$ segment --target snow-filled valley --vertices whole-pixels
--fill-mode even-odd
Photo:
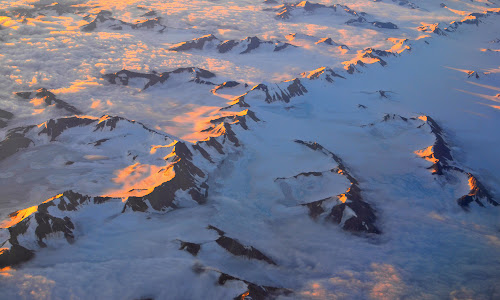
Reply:
[[[261,1],[143,1],[0,1],[0,299],[500,299],[500,133],[500,2],[491,0],[452,0],[437,2],[429,0]]]

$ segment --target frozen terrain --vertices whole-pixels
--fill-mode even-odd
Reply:
[[[491,0],[432,0],[260,1],[96,1],[0,1],[0,299],[500,299],[500,133],[500,2]]]

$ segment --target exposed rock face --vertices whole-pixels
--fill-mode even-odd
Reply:
[[[24,136],[23,131],[27,129],[24,128],[17,128],[10,131],[9,132],[4,140],[0,142],[0,161],[14,154],[20,150],[28,147],[32,144],[32,140]]]
[[[434,23],[436,24],[426,24],[419,27],[418,28],[419,31],[422,31],[428,33],[432,33],[443,36],[447,36],[446,35],[445,31],[439,28],[439,23]]]
[[[0,109],[0,128],[3,128],[7,126],[7,121],[13,118],[14,115],[12,113],[5,110]]]
[[[37,134],[39,135],[44,134],[48,135],[51,139],[51,141],[55,141],[57,137],[61,134],[67,129],[80,126],[88,125],[96,122],[96,119],[91,119],[75,117],[70,117],[64,118],[54,120],[53,118],[45,123],[43,129]]]
[[[17,92],[16,95],[24,99],[29,100],[35,98],[41,99],[45,104],[46,106],[55,105],[56,108],[66,110],[66,112],[73,115],[78,115],[83,113],[73,106],[63,100],[57,99],[55,95],[46,89],[45,88],[41,88],[34,92]]]
[[[379,28],[388,29],[398,29],[397,25],[391,22],[371,21],[367,21],[366,17],[359,17],[348,20],[345,24],[349,25],[370,24],[375,27]]]
[[[292,80],[283,82],[285,84],[285,88],[281,88],[280,85],[270,86],[264,84],[260,84],[252,88],[252,92],[253,91],[259,90],[265,92],[265,102],[271,103],[276,101],[280,101],[288,103],[292,97],[299,96],[307,93],[307,89],[301,83],[300,79],[297,78]]]
[[[471,71],[473,70],[467,72],[468,78],[474,78],[479,79],[480,77],[477,71]]]
[[[393,52],[382,50],[375,49],[371,48],[367,48],[358,52],[357,56],[351,60],[343,62],[344,68],[347,72],[347,73],[352,74],[356,72],[360,72],[357,66],[361,66],[363,67],[369,64],[379,63],[382,66],[386,66],[387,62],[380,57],[391,57],[396,55]]]
[[[339,49],[344,50],[344,54],[346,51],[351,49],[346,45],[342,44],[340,44],[334,41],[329,37],[325,37],[314,43],[317,45],[322,45],[320,44],[332,46],[337,46]]]
[[[470,193],[459,198],[456,202],[463,208],[468,210],[470,203],[474,202],[482,207],[486,206],[482,203],[485,202],[494,206],[498,206],[500,204],[495,201],[483,184],[471,173],[456,165],[457,164],[453,159],[450,149],[444,138],[444,132],[434,119],[428,116],[420,117],[430,126],[432,134],[435,136],[435,142],[427,151],[423,150],[417,151],[417,154],[422,153],[426,153],[419,155],[423,158],[434,162],[430,168],[435,175],[443,175],[452,171],[467,175]]]
[[[111,131],[116,128],[118,122],[123,122],[131,124],[135,124],[139,126],[143,129],[152,133],[159,134],[159,133],[146,127],[142,124],[138,122],[132,121],[120,117],[104,116],[99,119],[87,117],[68,117],[56,119],[51,119],[42,124],[16,128],[9,130],[4,140],[0,142],[0,160],[4,159],[14,154],[20,150],[28,147],[35,142],[32,141],[37,138],[36,137],[45,135],[49,137],[49,142],[56,141],[61,134],[67,130],[77,127],[86,126],[92,126],[90,130],[92,132],[107,130]],[[97,146],[106,141],[101,139],[96,141],[95,145]],[[42,143],[41,141],[37,143]]]
[[[220,236],[216,241],[217,244],[232,254],[236,256],[242,256],[246,257],[250,259],[255,259],[263,261],[269,264],[276,265],[274,261],[265,255],[260,251],[252,246],[247,246],[242,244],[237,240],[226,236],[225,232],[211,225],[206,228],[208,229],[216,231]]]
[[[363,12],[359,13],[355,11],[344,5],[336,4],[329,6],[317,3],[312,3],[308,1],[303,1],[295,4],[289,3],[281,5],[277,10],[276,18],[279,19],[286,20],[291,18],[293,13],[310,13],[315,11],[322,10],[328,11],[342,15],[361,16],[367,15]]]
[[[192,67],[187,68],[179,68],[172,71],[160,73],[148,73],[150,74],[136,72],[127,70],[122,70],[118,72],[104,75],[103,78],[107,80],[110,84],[120,84],[125,86],[129,85],[130,81],[134,79],[144,79],[147,81],[142,90],[144,90],[159,83],[163,84],[172,76],[177,76],[181,74],[189,74],[188,82],[194,82],[199,84],[203,84],[214,85],[214,83],[206,80],[217,76],[213,73],[203,69]]]
[[[228,81],[216,86],[212,91],[214,93],[215,93],[220,90],[230,88],[232,88],[240,85],[240,83],[235,81]]]
[[[267,286],[258,285],[254,283],[232,276],[225,273],[220,272],[220,275],[218,279],[218,285],[224,285],[228,281],[240,281],[244,282],[247,286],[248,290],[242,294],[234,298],[236,300],[252,299],[253,300],[267,300],[274,299],[282,295],[288,295],[292,294],[292,291],[284,288],[280,288]]]
[[[332,83],[334,82],[334,78],[340,78],[344,79],[346,78],[342,76],[337,73],[330,68],[326,67],[323,67],[309,72],[305,72],[301,74],[304,77],[313,80],[324,80],[328,82]]]
[[[332,171],[345,176],[351,184],[346,193],[339,195],[332,195],[332,197],[304,204],[309,210],[309,214],[312,218],[317,219],[326,212],[325,219],[340,225],[345,230],[353,232],[380,233],[379,229],[375,226],[376,218],[375,212],[372,208],[362,197],[358,182],[349,172],[340,157],[331,152],[318,143],[295,140],[296,143],[306,146],[312,150],[320,152],[332,158],[338,164],[337,168]],[[335,203],[328,213],[324,206],[327,202],[333,202]],[[316,176],[321,174],[310,174]]]
[[[416,4],[410,1],[406,0],[392,0],[392,2],[396,3],[401,6],[405,6],[411,9],[415,9],[420,8]]]
[[[180,241],[181,243],[179,250],[184,250],[190,253],[192,255],[196,257],[201,248],[201,245],[199,244],[188,242]]]
[[[319,40],[314,44],[322,44],[333,45],[337,45],[337,43],[336,43],[330,38],[324,38]]]
[[[227,120],[232,120],[233,126],[239,125],[246,130],[247,115],[254,121],[258,120],[253,112],[245,111],[230,117],[225,117],[213,120],[214,126],[209,129],[212,135],[209,139],[198,142],[193,145],[189,145],[184,142],[177,141],[173,151],[168,157],[169,166],[165,172],[173,171],[175,176],[169,180],[154,188],[152,192],[142,197],[129,197],[125,203],[124,212],[128,210],[144,212],[151,209],[158,211],[165,211],[185,206],[177,202],[177,197],[178,193],[188,194],[193,202],[199,204],[204,204],[208,195],[207,172],[202,170],[194,162],[194,156],[199,153],[204,160],[214,163],[214,157],[209,154],[209,150],[214,149],[219,154],[225,154],[224,149],[241,146],[231,125]]]
[[[241,126],[243,129],[248,130],[248,128],[247,121],[249,117],[252,121],[257,122],[261,121],[260,120],[253,111],[249,110],[245,110],[241,112],[231,115],[229,115],[214,119],[210,120],[210,123],[214,125],[202,131],[210,131],[215,129],[218,124],[223,123],[227,123],[233,125],[237,124]]]
[[[66,14],[80,14],[85,12],[89,7],[85,6],[76,6],[72,3],[58,3],[56,2],[48,4],[46,3],[34,2],[36,3],[31,3],[29,7],[16,8],[10,9],[7,11],[0,12],[0,15],[4,16],[3,15],[17,18],[19,19],[34,18],[41,15],[45,15],[54,13],[59,16]]]
[[[394,46],[386,52],[393,53],[394,55],[399,54],[406,51],[411,51],[412,49],[411,41],[407,39],[389,38],[388,40],[395,44],[394,45]]]
[[[276,18],[280,20],[287,20],[298,14],[310,14],[321,11],[330,13],[333,15],[348,17],[353,18],[346,21],[345,24],[349,25],[368,24],[378,28],[391,29],[399,29],[396,25],[390,22],[383,22],[375,20],[367,20],[371,17],[364,12],[358,12],[344,5],[336,4],[329,6],[317,3],[312,3],[308,1],[303,1],[295,4],[291,3],[287,3],[280,6],[276,9]]]
[[[34,252],[23,247],[18,245],[12,245],[9,250],[6,248],[0,249],[0,269],[11,266],[15,266],[27,261],[34,257]]]
[[[433,175],[441,176],[442,180],[446,180],[453,184],[456,181],[464,181],[459,177],[465,177],[470,190],[468,194],[461,197],[456,202],[467,211],[470,206],[470,204],[474,202],[480,206],[485,208],[485,202],[493,206],[499,206],[498,202],[494,200],[491,194],[475,175],[464,170],[453,158],[451,150],[445,139],[445,133],[435,120],[428,116],[423,116],[408,118],[393,114],[386,114],[381,122],[387,122],[395,120],[401,120],[407,123],[411,126],[415,126],[423,130],[427,130],[435,139],[433,144],[425,148],[414,152],[419,156],[433,164],[427,168],[431,170]]]
[[[254,50],[260,47],[261,44],[266,43],[273,43],[271,42],[264,42],[262,41],[258,38],[254,36],[255,37],[249,37],[242,41],[245,43],[246,49],[245,49],[239,54],[244,54],[249,53],[253,50]],[[230,44],[234,47],[240,44],[239,42],[235,42],[233,43]]]
[[[460,168],[452,166],[447,166],[443,168],[448,171],[455,171],[466,175],[468,179],[468,182],[470,189],[469,193],[457,199],[457,204],[461,206],[463,209],[467,210],[470,208],[470,204],[473,202],[484,208],[485,206],[484,202],[488,203],[494,206],[500,205],[497,201],[494,200],[492,196],[482,183],[471,173],[467,172]]]
[[[168,167],[167,171],[172,169],[175,175],[172,179],[154,188],[153,192],[141,197],[128,197],[123,211],[129,210],[145,212],[150,207],[155,210],[160,211],[165,211],[180,206],[175,203],[177,191],[182,191],[187,192],[193,200],[200,204],[204,203],[208,193],[208,186],[206,183],[207,178],[205,173],[192,162],[193,154],[185,143],[181,142],[177,142],[171,158],[172,164]]]
[[[277,265],[273,260],[269,258],[257,249],[251,246],[246,246],[240,243],[238,240],[224,236],[220,236],[216,241],[217,244],[232,254],[238,256],[244,256],[248,258],[253,259],[261,260],[273,265]]]
[[[482,19],[486,18],[490,15],[500,15],[500,10],[496,9],[489,9],[481,13],[471,13],[468,15],[462,20],[457,22],[455,21],[451,22],[448,27],[444,29],[444,31],[449,32],[453,32],[457,30],[459,26],[460,26],[464,24],[474,25],[478,26]]]
[[[93,21],[81,27],[81,30],[85,32],[90,32],[95,31],[98,27],[102,26],[112,30],[123,30],[124,28],[133,29],[143,29],[154,30],[161,33],[167,28],[161,24],[161,18],[159,17],[153,19],[149,19],[144,21],[140,21],[136,23],[128,23],[117,19],[112,17],[112,12],[103,10],[98,13]]]
[[[398,26],[391,22],[385,22],[375,21],[373,22],[369,22],[374,26],[379,28],[390,29],[398,29]]]
[[[266,84],[262,83],[255,86],[249,91],[235,98],[230,105],[230,106],[222,108],[222,110],[228,109],[236,105],[240,107],[247,108],[251,106],[247,103],[247,99],[253,98],[264,99],[268,103],[270,103],[278,101],[288,103],[294,97],[304,95],[307,91],[306,87],[302,83],[300,79],[296,78],[296,79],[286,81],[276,84]]]
[[[213,35],[212,34],[177,44],[170,48],[171,51],[181,51],[202,50],[210,48],[214,48],[220,53],[227,53],[233,51],[233,50],[240,54],[246,54],[252,52],[257,49],[262,47],[264,45],[268,45],[273,52],[278,52],[290,47],[295,47],[290,44],[277,41],[264,41],[255,36],[246,38],[238,41],[236,40],[228,40],[222,41]]]
[[[208,194],[207,175],[210,170],[216,167],[215,163],[220,162],[231,147],[239,146],[235,133],[229,123],[230,116],[212,121],[229,130],[204,141],[199,142],[192,146],[183,142],[176,141],[171,153],[165,157],[166,167],[163,172],[172,172],[172,176],[166,177],[165,182],[153,188],[151,192],[142,197],[132,196],[128,197],[122,211],[165,211],[194,204],[203,204]],[[46,247],[49,240],[58,236],[63,237],[71,244],[77,237],[74,232],[75,226],[73,218],[78,218],[78,210],[84,205],[96,205],[111,201],[121,204],[122,200],[117,198],[88,196],[68,191],[48,200],[41,205],[11,214],[12,224],[8,225],[9,237],[7,241],[0,241],[2,248],[0,255],[0,265],[7,266],[23,262],[30,259],[38,248]],[[139,123],[118,117],[105,116],[99,119],[71,117],[48,121],[41,126],[34,126],[19,128],[11,132],[9,138],[2,142],[1,147],[10,149],[12,140],[26,147],[31,143],[30,137],[46,135],[50,138],[49,142],[57,140],[62,133],[75,127],[90,127],[88,132],[122,130],[122,123],[140,127],[148,133],[160,134]],[[227,247],[230,251],[241,253],[251,258],[268,260],[259,250],[248,248],[225,238],[219,240],[221,247]],[[234,126],[244,124],[247,116],[256,122],[258,118],[251,112],[246,111],[239,114],[232,119]],[[193,243],[181,242],[181,249],[186,250],[195,256],[202,246]],[[165,136],[165,142],[170,145],[173,141]],[[105,142],[100,139],[96,143]],[[203,161],[209,161],[208,165]],[[202,167],[196,164],[201,163]]]
[[[190,41],[180,43],[170,48],[171,51],[187,51],[195,49],[200,50],[202,50],[208,42],[215,41],[219,41],[214,35],[210,34],[192,40]]]
[[[111,198],[99,197],[91,197],[70,191],[67,191],[62,194],[48,200],[37,207],[30,208],[25,211],[18,211],[9,216],[14,219],[21,217],[20,221],[8,228],[10,238],[6,241],[0,241],[3,245],[4,249],[0,252],[0,267],[12,266],[29,260],[34,256],[34,251],[40,248],[47,247],[47,239],[57,233],[62,235],[68,242],[72,243],[75,237],[73,232],[75,228],[73,223],[69,216],[68,212],[77,211],[82,205],[99,204],[104,203]]]
[[[142,17],[148,17],[157,15],[156,11],[152,10],[142,15]]]
[[[240,44],[237,41],[233,40],[228,40],[221,42],[217,47],[217,51],[220,53],[226,53],[230,51],[238,45]]]
[[[208,225],[206,228],[209,230],[213,230],[217,232],[217,234],[221,236],[225,235],[225,232],[218,228],[212,225]]]

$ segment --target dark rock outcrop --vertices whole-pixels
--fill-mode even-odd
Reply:
[[[500,204],[496,201],[495,201],[490,193],[483,184],[479,181],[477,177],[470,173],[465,171],[460,168],[452,166],[445,166],[443,170],[450,171],[455,171],[467,175],[470,190],[468,194],[464,195],[457,200],[457,204],[466,210],[469,210],[471,202],[474,202],[481,207],[485,207],[484,201],[485,201],[493,206],[499,206]]]
[[[0,128],[3,128],[7,126],[7,121],[13,118],[14,115],[12,113],[2,109],[0,109]]]
[[[423,116],[408,118],[392,114],[393,115],[386,114],[381,122],[387,122],[395,120],[402,120],[410,124],[417,122],[419,128],[428,129],[435,139],[433,144],[426,148],[414,152],[420,157],[433,163],[429,168],[433,175],[440,176],[446,180],[450,177],[456,178],[457,175],[466,175],[470,189],[469,193],[460,197],[457,201],[458,205],[467,210],[470,208],[470,204],[474,202],[481,207],[485,207],[485,203],[495,206],[500,205],[493,197],[486,187],[482,184],[476,176],[469,172],[464,170],[454,159],[450,148],[445,139],[445,134],[443,130],[434,119],[428,116]]]
[[[201,246],[200,244],[188,242],[180,241],[181,244],[179,250],[183,250],[188,252],[192,255],[196,257],[201,248]]]
[[[345,166],[341,158],[336,155],[319,144],[314,142],[308,142],[296,139],[296,143],[306,146],[312,150],[320,152],[332,158],[338,165],[333,171],[338,173],[346,177],[350,181],[351,185],[345,193],[302,205],[309,209],[309,214],[312,218],[316,219],[327,211],[322,205],[327,201],[335,201],[333,207],[324,218],[336,224],[340,224],[344,230],[353,232],[380,233],[379,229],[375,226],[376,216],[373,209],[362,197],[358,182],[349,172]]]
[[[268,286],[258,285],[254,283],[246,281],[230,275],[221,272],[218,281],[218,285],[224,285],[228,281],[232,281],[232,280],[244,282],[247,286],[248,290],[244,293],[234,298],[236,300],[252,299],[253,300],[267,300],[274,299],[282,295],[288,295],[292,294],[292,291],[284,288],[280,288]]]
[[[71,244],[75,238],[74,231],[75,227],[72,221],[66,212],[76,211],[83,205],[106,203],[110,198],[103,197],[93,197],[87,196],[71,191],[67,191],[62,194],[46,201],[28,212],[20,211],[11,214],[10,218],[17,218],[18,214],[22,214],[23,219],[8,228],[10,236],[8,240],[3,243],[2,247],[9,246],[0,251],[0,268],[16,265],[30,260],[34,255],[36,249],[35,244],[39,248],[47,247],[47,239],[57,233],[62,235]],[[52,214],[49,208],[53,209]],[[19,238],[23,236],[22,240]]]
[[[34,257],[34,251],[25,248],[19,245],[15,244],[10,247],[10,249],[0,249],[0,269],[7,267],[14,266],[18,265],[24,262],[28,261]]]
[[[211,225],[208,225],[207,229],[216,231],[220,237],[216,241],[217,244],[232,254],[236,256],[242,256],[246,257],[250,259],[254,259],[263,261],[269,264],[276,265],[274,261],[265,255],[260,251],[252,246],[248,246],[244,245],[237,240],[233,238],[227,237],[225,232]]]
[[[161,33],[165,31],[166,28],[167,27],[161,24],[161,18],[159,17],[153,19],[149,19],[144,21],[139,21],[135,23],[128,23],[117,19],[113,17],[111,11],[101,10],[96,16],[94,20],[87,24],[82,26],[81,30],[85,32],[91,32],[96,30],[99,26],[104,25],[109,29],[114,30],[123,30],[124,28],[133,29],[153,29],[158,32]]]
[[[18,128],[10,131],[9,132],[4,140],[0,142],[0,161],[16,153],[20,150],[28,147],[32,144],[32,140],[24,136],[23,131],[26,129],[22,128]]]
[[[17,92],[16,95],[24,99],[28,100],[34,98],[41,98],[47,106],[51,105],[55,105],[56,108],[65,110],[69,113],[75,115],[83,114],[82,112],[75,107],[64,101],[59,99],[51,92],[44,88],[40,88],[34,92]]]
[[[154,73],[142,73],[126,70],[125,69],[118,72],[103,75],[103,78],[107,80],[110,84],[120,84],[125,86],[129,85],[131,79],[139,78],[146,79],[147,83],[144,85],[143,90],[144,90],[159,83],[164,84],[171,76],[175,76],[175,74],[190,74],[189,82],[194,82],[200,84],[214,85],[214,83],[206,80],[217,76],[213,73],[203,69],[192,67],[187,68],[179,68],[171,71],[160,73],[152,72]]]
[[[168,165],[161,171],[169,173],[164,182],[153,188],[151,192],[141,197],[137,196],[131,196],[126,199],[122,212],[131,211],[165,211],[181,207],[186,203],[189,207],[195,203],[203,204],[208,194],[207,173],[194,163],[200,159],[204,159],[212,164],[221,161],[224,157],[216,157],[212,150],[210,155],[207,151],[211,148],[222,154],[233,146],[238,146],[238,141],[235,133],[224,120],[217,120],[228,131],[224,133],[193,145],[177,141],[171,153],[164,158]],[[78,211],[82,205],[98,205],[112,200],[121,204],[122,200],[108,197],[93,197],[68,191],[48,200],[38,206],[11,214],[13,224],[8,227],[10,238],[6,241],[1,241],[3,249],[0,255],[0,263],[10,265],[22,262],[31,258],[34,251],[41,247],[46,247],[48,240],[62,236],[71,244],[77,237],[74,232],[75,226],[73,218],[78,219]],[[2,142],[2,147],[9,146],[10,139],[19,138],[29,146],[31,140],[27,138],[47,134],[50,138],[50,142],[56,140],[65,131],[78,126],[89,127],[89,135],[96,131],[104,131],[123,130],[123,126],[137,125],[150,132],[162,135],[170,145],[172,140],[167,136],[149,129],[140,123],[117,117],[104,116],[99,119],[71,117],[48,121],[41,126],[33,126],[14,129],[10,134],[10,138]],[[185,242],[180,247],[194,255],[199,251],[199,247],[192,243]],[[255,248],[247,252],[240,252],[252,258],[264,259]],[[220,242],[236,252],[240,250],[236,241],[229,245],[223,238]],[[246,112],[242,115],[258,120],[253,113]],[[94,144],[105,142],[100,137]],[[234,125],[241,124],[239,120],[235,119]],[[24,235],[22,239],[18,239],[19,235]]]
[[[166,169],[167,173],[171,168],[175,174],[173,178],[154,188],[153,192],[141,197],[129,197],[126,202],[123,211],[130,209],[134,211],[138,211],[145,212],[150,207],[155,210],[162,211],[173,208],[179,207],[174,201],[176,200],[176,193],[181,190],[188,193],[193,200],[200,204],[204,203],[208,193],[208,186],[206,183],[206,174],[192,162],[192,153],[184,142],[177,142],[171,158],[172,164]]]
[[[477,71],[471,71],[473,70],[467,72],[468,78],[474,78],[479,79],[480,77]]]
[[[323,67],[309,72],[305,72],[301,74],[304,77],[312,80],[316,80],[320,79],[321,80],[325,80],[328,82],[332,83],[334,82],[334,78],[340,78],[344,79],[346,78],[341,75],[340,75],[334,71],[330,68],[326,67]]]
[[[489,9],[487,10],[486,10],[482,13],[471,13],[465,17],[465,18],[460,21],[454,21],[450,23],[448,27],[444,29],[444,31],[449,32],[453,32],[457,30],[459,26],[460,26],[464,24],[474,25],[478,26],[482,19],[483,19],[491,15],[500,15],[500,11],[499,11],[495,9]]]
[[[328,37],[321,39],[314,43],[317,45],[322,44],[332,46],[337,46],[342,49],[349,50],[351,49],[346,45],[342,44],[340,44],[332,40],[332,38]]]
[[[65,14],[80,14],[84,13],[90,7],[81,5],[75,5],[72,3],[60,3],[54,2],[55,3],[46,2],[48,3],[33,2],[29,6],[13,7],[9,8],[9,10],[0,12],[0,16],[7,16],[19,19],[26,20],[26,18],[35,18],[38,16],[45,16],[51,14],[56,14],[57,16],[61,16]]]
[[[267,85],[263,84],[260,84],[254,87],[253,87],[251,91],[259,90],[265,92],[265,102],[271,103],[276,101],[280,101],[288,103],[292,97],[303,95],[307,93],[307,89],[301,83],[300,79],[297,78],[292,80],[283,82],[286,86],[285,88],[281,88],[280,85],[276,85],[271,88]]]
[[[385,22],[375,21],[370,23],[372,24],[372,25],[379,28],[390,29],[398,29],[398,26],[391,22]]]
[[[0,109],[0,118],[5,119],[12,119],[14,115],[10,112],[6,111],[2,109]]]
[[[52,119],[44,123],[42,130],[37,134],[39,135],[44,134],[48,135],[51,139],[51,141],[55,141],[58,136],[68,129],[71,128],[88,125],[97,122],[97,120],[93,119],[74,117],[67,117],[69,118]]]
[[[390,51],[380,50],[371,48],[367,48],[357,53],[359,54],[352,60],[343,62],[344,68],[348,74],[352,74],[356,72],[360,72],[357,66],[365,67],[367,63],[368,64],[378,63],[382,66],[386,66],[387,62],[381,57],[391,57],[396,55]]]
[[[253,259],[264,261],[269,264],[276,265],[274,261],[265,255],[260,251],[252,246],[248,246],[241,244],[238,240],[224,236],[220,236],[216,241],[219,246],[225,249],[232,254],[236,256],[243,256],[248,258]]]
[[[192,40],[190,41],[180,43],[173,46],[168,50],[175,51],[189,51],[194,49],[201,50],[203,49],[206,44],[207,43],[213,41],[219,41],[214,35],[210,34]]]
[[[210,123],[214,125],[202,131],[210,131],[216,128],[218,124],[223,123],[233,124],[232,125],[236,124],[240,125],[243,129],[248,130],[247,120],[249,118],[255,122],[259,122],[260,120],[253,111],[249,110],[246,110],[239,113],[231,114],[233,115],[228,115],[214,119],[210,120]]]
[[[169,180],[154,188],[152,192],[146,195],[139,197],[128,197],[122,212],[129,210],[145,212],[150,208],[157,211],[165,211],[179,207],[177,200],[176,194],[180,192],[189,195],[192,200],[199,204],[205,203],[208,193],[209,187],[207,184],[208,177],[206,173],[193,163],[193,157],[196,153],[200,153],[203,158],[212,163],[215,162],[205,148],[213,148],[220,154],[225,154],[223,144],[227,147],[238,147],[240,144],[232,127],[225,119],[221,119],[219,124],[210,130],[213,136],[206,140],[197,142],[196,144],[191,146],[184,142],[177,141],[172,152],[167,159],[170,164],[164,172],[174,171],[175,176]],[[252,113],[246,112],[240,116],[247,115],[255,119],[257,117]],[[239,121],[232,124],[236,125],[242,125],[242,122]]]
[[[296,78],[295,79],[286,81],[280,83],[274,84],[266,84],[262,83],[255,86],[249,91],[235,98],[229,106],[221,109],[221,110],[225,110],[237,105],[238,106],[244,108],[250,107],[246,100],[247,98],[259,93],[263,93],[263,99],[268,103],[270,103],[278,101],[288,103],[294,97],[303,95],[308,92],[306,88],[302,83],[300,79]]]
[[[82,126],[94,126],[90,129],[94,132],[106,130],[113,131],[119,122],[124,122],[140,126],[145,130],[155,134],[164,135],[148,128],[141,123],[135,121],[131,121],[124,118],[104,115],[101,119],[86,117],[68,117],[56,119],[51,119],[46,122],[39,125],[34,125],[23,127],[14,128],[8,131],[5,139],[0,142],[0,160],[4,159],[14,154],[20,150],[28,147],[32,144],[34,136],[46,135],[50,138],[50,142],[56,141],[59,136],[64,132],[69,129]],[[95,142],[96,147],[105,141],[101,139]]]
[[[225,82],[216,86],[212,91],[214,93],[215,93],[220,90],[228,88],[232,88],[240,85],[240,83],[235,81],[229,81]]]
[[[434,23],[436,24],[429,24],[423,25],[417,28],[420,31],[428,33],[433,33],[438,35],[445,36],[447,35],[444,30],[440,29],[439,27],[439,23]]]
[[[247,54],[259,48],[263,45],[267,45],[271,46],[274,52],[278,52],[290,47],[295,47],[289,43],[285,43],[278,41],[264,41],[255,36],[246,38],[241,40],[228,40],[222,41],[213,35],[210,34],[188,41],[177,44],[170,48],[171,51],[180,51],[203,50],[208,43],[211,43],[219,53],[227,53],[237,48],[240,50],[239,54]]]
[[[396,3],[401,6],[405,6],[411,9],[417,9],[419,8],[418,5],[408,0],[392,0],[392,2]]]
[[[304,13],[311,13],[318,10],[323,10],[328,11],[339,14],[354,16],[364,16],[367,14],[363,12],[357,12],[344,5],[336,4],[329,6],[317,3],[312,3],[308,1],[303,1],[295,3],[287,3],[280,6],[276,9],[276,18],[280,20],[287,20],[291,18],[293,12]]]

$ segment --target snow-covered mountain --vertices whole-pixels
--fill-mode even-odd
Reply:
[[[0,299],[484,299],[499,299],[500,257],[500,160],[497,153],[500,103],[500,3],[489,1],[376,0],[320,1],[151,1],[82,1],[67,3],[0,1],[0,104]]]

